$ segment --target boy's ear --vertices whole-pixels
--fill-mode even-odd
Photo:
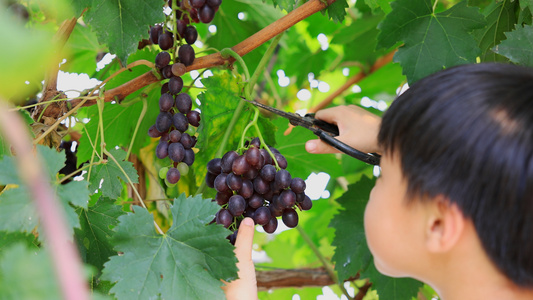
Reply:
[[[429,201],[428,213],[426,221],[426,247],[430,252],[439,253],[445,252],[451,249],[459,240],[465,228],[465,218],[458,206],[445,197],[440,195]]]

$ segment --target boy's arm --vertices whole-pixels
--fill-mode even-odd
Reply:
[[[250,218],[245,218],[241,223],[239,227],[235,244],[236,247],[234,251],[238,260],[237,266],[239,270],[238,275],[239,279],[226,283],[226,285],[221,288],[224,290],[227,300],[252,300],[257,299],[257,284],[254,265],[251,257],[254,231],[254,221]]]
[[[354,105],[347,106],[339,106],[318,111],[315,116],[316,118],[338,126],[340,134],[337,139],[363,152],[370,153],[379,153],[377,138],[381,121],[380,117]],[[318,139],[314,140],[309,140],[306,144],[306,150],[310,153],[339,153],[339,151]]]

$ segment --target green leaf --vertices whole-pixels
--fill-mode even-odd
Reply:
[[[348,8],[348,4],[346,0],[337,0],[328,6],[326,9],[330,18],[334,21],[337,22],[342,22],[344,19],[346,15],[346,9]]]
[[[0,299],[10,300],[23,299],[48,299],[53,300],[62,298],[58,282],[56,280],[55,272],[52,266],[49,254],[43,250],[37,251],[34,249],[28,249],[23,243],[17,243],[4,250],[0,258]]]
[[[367,267],[372,258],[366,242],[364,227],[364,211],[369,198],[370,192],[374,185],[375,181],[364,176],[356,183],[348,186],[348,189],[337,201],[342,207],[338,214],[334,216],[329,226],[335,228],[335,236],[332,245],[336,247],[336,250],[332,260],[335,264],[335,269],[338,274],[339,280],[342,281],[356,275],[359,272]]]
[[[475,29],[482,28],[486,23],[484,17],[479,13],[477,8],[467,7],[466,1],[461,2],[447,10],[439,13],[434,13],[431,0],[397,0],[391,4],[393,9],[379,26],[381,32],[378,37],[378,47],[389,48],[402,41],[404,44],[395,55],[394,60],[402,65],[403,71],[410,83],[414,82],[426,76],[442,69],[461,64],[474,63],[481,52],[470,32]]]
[[[105,262],[108,261],[111,256],[116,255],[116,251],[113,250],[113,246],[110,240],[113,233],[112,229],[118,224],[118,218],[125,213],[119,205],[115,205],[112,200],[105,198],[100,198],[96,204],[86,209],[79,208],[76,210],[79,215],[80,223],[80,229],[75,229],[76,240],[85,263],[91,264],[101,271]]]
[[[103,196],[115,199],[119,197],[122,189],[121,179],[126,182],[128,182],[127,177],[134,183],[138,183],[138,175],[132,163],[128,161],[125,161],[126,153],[123,149],[112,149],[108,152],[118,161],[118,165],[110,158],[108,158],[107,162],[93,167],[93,173],[91,174],[89,190],[94,191],[100,188]],[[103,182],[101,182],[103,178]]]
[[[333,177],[342,176],[342,167],[339,159],[336,158],[334,154],[310,154],[305,149],[305,141],[318,138],[312,132],[302,127],[294,127],[289,135],[283,135],[289,125],[288,120],[281,118],[276,118],[273,122],[278,128],[276,135],[276,140],[278,144],[277,149],[284,155],[288,163],[288,169],[293,177],[299,177],[305,179],[309,176],[311,172],[325,172]]]
[[[84,15],[85,22],[91,26],[96,33],[100,43],[108,45],[110,52],[116,54],[124,66],[129,55],[137,50],[138,42],[144,38],[148,38],[148,30],[150,25],[163,22],[165,18],[162,7],[165,2],[161,0],[155,1],[121,0],[117,1],[105,0],[94,0],[88,5],[89,9]]]
[[[479,45],[482,51],[481,60],[483,62],[502,60],[502,57],[497,55],[490,49],[499,44],[501,40],[505,39],[504,33],[513,30],[517,21],[515,12],[518,8],[519,5],[517,1],[504,0],[504,1],[494,3],[487,8],[485,13],[488,25],[484,28],[473,32],[479,40]]]
[[[361,276],[369,279],[372,284],[373,289],[377,290],[380,299],[403,300],[415,297],[424,284],[422,282],[409,278],[396,278],[385,276],[376,269],[372,259],[372,263],[369,265],[368,269],[362,272]]]
[[[60,66],[62,70],[79,73],[87,73],[90,77],[95,71],[97,66],[96,63],[96,58],[99,52],[104,51],[105,47],[99,45],[95,33],[90,30],[89,28],[78,23],[75,27],[68,40],[65,47],[69,52],[70,56],[65,65]]]
[[[39,249],[38,244],[36,237],[32,234],[25,233],[19,232],[10,232],[0,231],[0,257],[2,253],[12,245],[16,243],[21,243],[25,245],[33,250]]]
[[[505,40],[499,45],[494,48],[495,52],[508,58],[513,62],[519,64],[531,67],[533,67],[533,25],[525,25],[527,26],[519,27],[515,30],[511,32],[506,33],[507,40]]]
[[[103,278],[117,283],[111,290],[119,299],[151,299],[159,296],[164,299],[179,296],[183,299],[224,299],[220,279],[228,280],[236,278],[235,259],[232,248],[225,238],[231,232],[219,225],[205,225],[213,219],[219,206],[208,199],[203,199],[199,196],[185,198],[183,193],[179,198],[175,199],[172,208],[173,224],[165,235],[158,235],[154,229],[152,216],[143,208],[135,207],[135,212],[119,217],[119,224],[115,229],[113,240],[117,251],[123,252],[122,256],[114,256],[105,265]]]

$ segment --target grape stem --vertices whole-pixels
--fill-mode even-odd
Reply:
[[[247,81],[247,83],[244,90],[245,90],[245,97],[250,98],[251,93],[250,78],[250,74],[248,68],[246,64],[240,55],[236,53],[233,49],[229,48],[224,48],[220,53],[223,58],[227,59],[230,57],[234,58],[239,64],[242,68],[245,74],[245,81]]]
[[[143,120],[147,110],[147,102],[146,97],[141,96],[142,98],[143,103],[143,107],[140,114],[139,118],[138,118],[136,126],[132,136],[131,141],[126,155],[126,159],[127,161],[131,153],[131,149],[133,148],[133,144],[135,140],[137,133],[142,121]]]

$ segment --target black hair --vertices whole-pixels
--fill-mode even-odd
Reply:
[[[408,194],[432,197],[442,194],[460,207],[464,216],[472,220],[485,251],[498,268],[518,286],[533,288],[533,70],[509,64],[484,63],[458,66],[441,71],[415,83],[394,101],[384,115],[378,138],[379,143],[384,153],[399,154],[402,172],[408,183]]]

